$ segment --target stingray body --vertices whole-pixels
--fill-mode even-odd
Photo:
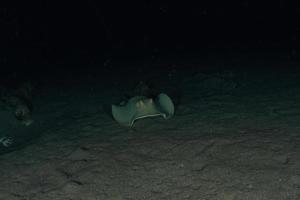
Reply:
[[[155,99],[144,97],[146,96],[137,96],[130,99],[126,102],[123,102],[119,105],[112,105],[112,114],[115,120],[120,124],[124,126],[128,126],[131,127],[134,123],[136,120],[148,117],[162,116],[163,118],[168,119],[174,115],[174,105],[172,101],[166,94],[162,93],[161,92]]]

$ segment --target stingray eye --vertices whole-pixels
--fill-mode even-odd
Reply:
[[[140,101],[136,102],[136,107],[140,107],[140,102],[138,102]]]
[[[140,107],[144,106],[144,101],[142,100],[140,100]]]
[[[139,108],[143,106],[144,104],[143,100],[139,100],[136,104],[137,107]]]

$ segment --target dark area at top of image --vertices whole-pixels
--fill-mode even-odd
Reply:
[[[170,70],[170,68],[178,68],[191,69],[186,65],[178,65],[174,63],[189,61],[199,63],[193,67],[202,70],[210,69],[217,70],[228,68],[242,68],[244,64],[236,63],[236,59],[246,63],[255,63],[250,67],[258,67],[256,63],[273,62],[299,62],[299,37],[300,27],[297,21],[300,9],[299,5],[283,1],[274,1],[270,3],[255,3],[250,1],[230,2],[219,1],[215,2],[203,1],[197,3],[172,1],[168,3],[144,1],[133,2],[123,1],[99,1],[89,0],[82,2],[46,1],[33,1],[1,2],[0,11],[0,23],[1,27],[0,38],[1,45],[0,50],[1,80],[22,82],[29,79],[34,80],[48,78],[53,78],[59,76],[63,79],[71,74],[82,76],[96,75],[108,71],[113,71],[122,68]],[[275,68],[279,66],[269,65],[262,65],[268,68]]]
[[[5,5],[2,1],[1,12],[1,62],[23,64],[30,63],[79,63],[100,62],[101,58],[115,56],[130,56],[134,57],[149,56],[155,53],[182,52],[182,53],[203,52],[221,49],[228,51],[241,49],[245,50],[271,51],[277,49],[297,48],[299,44],[298,39],[300,28],[297,22],[300,7],[284,1],[274,1],[270,3],[253,3],[249,1],[242,1],[235,3],[229,1],[188,3],[179,2],[165,3],[158,3],[146,1],[133,2],[117,1],[96,1],[91,0],[83,2],[39,1],[20,1],[16,4],[12,3]]]

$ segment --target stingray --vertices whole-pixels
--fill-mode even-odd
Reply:
[[[174,105],[172,101],[168,95],[161,93],[155,98],[149,98],[145,96],[137,96],[133,97],[126,102],[122,102],[118,105],[112,105],[112,113],[113,117],[120,125],[132,127],[135,121],[143,118],[160,116],[166,119],[171,118],[174,114]]]

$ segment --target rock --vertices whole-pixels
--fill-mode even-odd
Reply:
[[[280,164],[285,164],[283,165],[288,164],[289,160],[288,156],[286,155],[279,155],[281,156],[277,156],[273,158],[276,162]]]
[[[293,175],[295,176],[291,176],[290,181],[291,184],[295,186],[300,188],[300,175]]]

